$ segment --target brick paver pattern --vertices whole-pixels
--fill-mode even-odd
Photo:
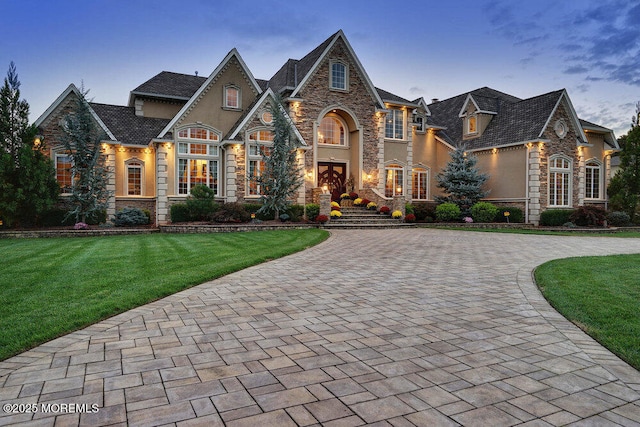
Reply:
[[[553,310],[541,296],[532,280],[532,269],[547,260],[570,256],[640,252],[640,239],[493,234],[427,229],[403,230],[335,230],[325,243],[300,253],[225,276],[117,316],[55,340],[0,363],[0,401],[4,404],[55,404],[57,412],[26,414],[0,413],[0,424],[75,425],[279,426],[477,426],[640,425],[640,373],[618,359]],[[62,411],[60,404],[78,405]],[[91,404],[99,405],[97,413],[89,410]]]

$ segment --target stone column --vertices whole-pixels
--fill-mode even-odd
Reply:
[[[527,174],[528,180],[527,184],[529,193],[528,216],[529,222],[535,225],[539,225],[541,207],[540,178],[540,152],[538,147],[534,145],[533,147],[528,148],[529,166]]]
[[[107,201],[107,207],[106,211],[107,215],[107,222],[110,223],[115,216],[116,212],[116,163],[115,146],[105,144],[103,152],[106,158],[105,161],[105,166],[109,174],[106,188],[109,194]]]
[[[331,206],[331,194],[329,193],[324,193],[319,195],[319,215],[326,215],[330,220]]]
[[[168,143],[159,143],[156,148],[156,224],[166,224],[169,220],[168,191]]]
[[[579,158],[578,165],[578,206],[583,206],[586,192],[586,185],[585,181],[586,173],[586,166],[585,162],[584,151],[582,147],[578,147],[578,160]]]
[[[393,198],[392,208],[392,212],[398,210],[402,213],[402,220],[406,215],[406,199],[404,195],[395,195]]]
[[[236,195],[237,187],[237,161],[235,151],[235,146],[231,145],[226,151],[226,159],[225,178],[225,190],[226,202],[237,202],[237,193]]]

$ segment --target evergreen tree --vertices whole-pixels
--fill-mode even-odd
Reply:
[[[0,217],[7,226],[34,225],[46,211],[52,207],[58,198],[59,187],[56,181],[53,163],[42,151],[44,147],[40,141],[36,144],[37,128],[28,124],[29,104],[24,100],[20,100],[19,82],[14,63],[12,62],[3,86],[0,90]]]
[[[262,148],[263,162],[264,166],[259,175],[255,178],[261,189],[263,206],[257,211],[264,214],[273,212],[276,219],[286,210],[297,191],[303,183],[303,180],[297,157],[298,142],[290,122],[285,113],[281,103],[279,99],[269,107],[273,118],[274,132],[273,146],[268,149]]]
[[[483,191],[482,187],[489,175],[480,173],[476,167],[477,161],[477,157],[472,155],[465,154],[465,148],[461,146],[451,153],[451,159],[443,171],[439,173],[436,177],[438,187],[443,189],[446,195],[436,197],[436,200],[441,203],[448,202],[454,203],[459,206],[464,216],[468,215],[472,206],[490,192]]]
[[[637,118],[640,117],[640,102],[636,107],[636,114],[632,120],[632,126],[630,131],[625,135],[619,138],[619,142],[622,148],[620,155],[620,169],[612,179],[608,188],[608,194],[610,198],[610,205],[612,209],[626,211],[633,220],[639,202],[640,192],[640,125]]]
[[[106,157],[102,155],[101,142],[107,137],[93,119],[86,97],[87,92],[82,87],[73,112],[67,114],[63,120],[64,135],[62,141],[72,160],[71,174],[73,179],[72,186],[71,202],[74,208],[69,212],[69,216],[74,216],[76,221],[86,223],[88,218],[97,218],[102,210],[106,209],[109,197],[111,193],[107,188],[110,173],[105,164]]]

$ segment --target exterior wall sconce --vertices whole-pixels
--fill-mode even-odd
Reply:
[[[372,176],[371,174],[367,174],[366,177],[367,180],[370,181],[372,180]]]
[[[328,194],[329,190],[328,192],[328,186],[326,183],[322,185],[322,190],[323,194]]]
[[[497,154],[498,151],[497,148],[493,148],[492,150],[492,154]]]

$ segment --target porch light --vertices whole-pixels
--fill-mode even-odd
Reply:
[[[497,154],[498,151],[497,148],[493,148],[492,150],[492,154]]]
[[[396,190],[397,190],[397,194],[401,194],[402,192],[402,186],[398,186]]]
[[[371,174],[367,174],[366,177],[368,181],[371,181],[372,180],[372,176]]]
[[[322,185],[322,188],[323,194],[327,194],[328,192],[328,186],[326,183]]]
[[[41,135],[37,135],[34,140],[34,148],[39,149],[41,145],[41,142],[43,137]]]

